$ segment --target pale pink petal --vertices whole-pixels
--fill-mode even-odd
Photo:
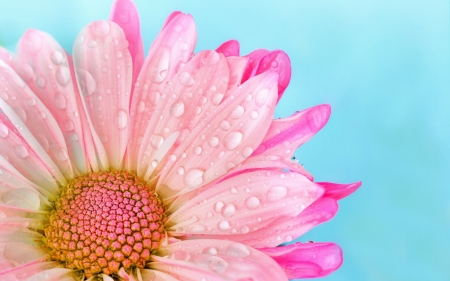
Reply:
[[[262,57],[260,61],[257,69],[254,75],[257,75],[266,71],[274,71],[279,74],[278,87],[278,102],[288,85],[290,81],[291,75],[291,69],[290,60],[288,56],[285,52],[278,50],[269,53]]]
[[[287,280],[285,273],[277,263],[266,255],[257,250],[242,244],[224,240],[198,239],[200,240],[187,240],[171,244],[161,250],[161,254],[168,257],[152,256],[153,262],[149,263],[150,268],[164,272],[180,280],[187,281],[210,280],[256,280],[260,281]],[[177,270],[172,270],[172,268],[177,268]]]
[[[304,210],[295,218],[288,216],[279,217],[274,224],[261,228],[249,235],[240,235],[230,236],[233,240],[256,248],[275,247],[283,243],[289,242],[304,234],[317,225],[329,220],[337,213],[338,207],[337,203],[334,199],[323,197],[314,202]]]
[[[101,143],[94,139],[96,149],[104,170],[109,170],[109,165],[116,170],[121,169],[129,133],[129,109],[132,73],[132,64],[130,54],[128,50],[128,43],[122,30],[117,24],[107,21],[98,21],[90,24],[81,31],[77,38],[73,52],[74,64],[78,83],[85,107],[89,115],[89,119]]]
[[[236,40],[229,40],[220,45],[216,50],[216,52],[223,54],[226,57],[235,56],[239,56],[240,46],[239,42]]]
[[[49,249],[42,247],[42,243],[38,246],[23,243],[11,242],[0,242],[0,246],[3,250],[0,254],[0,280],[5,280],[2,278],[2,273],[13,270],[17,267],[31,263],[35,261],[45,261],[49,254]]]
[[[248,58],[246,57],[235,57],[231,56],[226,58],[228,63],[229,71],[230,74],[229,77],[227,92],[225,93],[224,100],[230,95],[234,92],[234,90],[241,84],[243,73],[244,75],[245,68],[248,63]]]
[[[347,184],[341,184],[325,182],[316,182],[325,189],[325,193],[324,196],[332,198],[336,200],[339,200],[348,196],[358,189],[361,186],[362,182],[358,182]]]
[[[26,264],[20,265],[11,269],[3,270],[0,269],[0,280],[5,281],[22,281],[26,280],[36,274],[43,271],[60,266],[60,263],[56,262],[46,262],[41,259],[34,261]]]
[[[44,228],[43,220],[48,216],[48,212],[41,211],[30,209],[19,208],[12,206],[0,204],[0,223],[2,227],[6,226],[17,227],[29,227],[33,229],[39,230],[43,230]]]
[[[259,170],[238,175],[227,179],[202,192],[187,202],[168,217],[166,228],[173,236],[180,236],[194,234],[226,235],[245,234],[250,238],[252,233],[262,228],[276,228],[278,219],[282,217],[290,217],[292,221],[307,207],[323,195],[323,189],[303,176],[297,173]]]
[[[297,148],[306,142],[324,126],[327,122],[331,112],[330,105],[324,104],[307,109],[297,113],[290,117],[286,118],[273,120],[268,132],[258,148],[252,155],[278,155],[287,158],[291,158]]]
[[[144,53],[142,39],[140,31],[140,26],[139,15],[135,5],[132,0],[115,0],[111,10],[110,20],[116,23],[121,27],[125,34],[127,40],[129,44],[128,48],[132,59],[133,71],[132,87],[134,87],[135,82],[144,62]]]
[[[152,118],[159,118],[160,114],[167,114],[161,111],[171,97],[166,94],[163,95],[167,82],[170,81],[175,74],[191,57],[196,40],[196,30],[195,25],[191,16],[176,12],[172,14],[167,21],[160,34],[153,43],[148,56],[145,61],[136,83],[130,108],[130,137],[127,151],[126,162],[126,169],[136,172],[138,159],[140,142],[143,140],[145,132],[152,128],[148,125]]]
[[[171,13],[166,19],[162,27],[161,31],[177,16],[181,14],[184,14],[180,11],[175,11]]]
[[[18,131],[14,127],[6,118],[3,114],[0,114],[0,166],[13,173],[22,175],[38,186],[47,191],[53,193],[57,193],[59,187],[49,170],[49,168],[47,161],[45,163],[41,161],[42,157],[37,155],[33,149],[29,145],[22,137],[18,135]],[[22,135],[27,129],[17,116],[17,123],[22,127]],[[7,103],[2,103],[3,99],[0,99],[0,104],[5,105]],[[0,106],[3,110],[7,108],[0,105]]]
[[[298,243],[274,248],[264,248],[259,250],[266,254],[276,261],[284,270],[289,279],[308,278],[312,278],[323,277],[331,273],[339,268],[343,261],[343,254],[341,248],[337,245],[333,243],[308,243],[304,244]]]
[[[0,46],[0,60],[7,64],[11,67],[13,67],[14,66],[13,55],[6,49]]]
[[[78,101],[79,97],[75,89],[70,70],[69,59],[64,50],[51,36],[43,32],[32,30],[28,30],[19,43],[15,69],[21,77],[52,114],[61,129],[62,133],[67,145],[68,155],[74,165],[80,174],[84,174],[88,171],[87,162],[85,158],[85,154],[82,127],[79,115]],[[47,137],[48,141],[44,143],[51,149],[63,145],[54,143],[62,139],[52,139]],[[26,102],[29,107],[27,111],[33,110],[35,102],[31,96]],[[39,48],[29,48],[32,40],[39,41]],[[66,157],[66,153],[62,152],[59,154],[60,159]],[[40,129],[36,131],[32,130],[33,134],[42,133]],[[42,134],[34,136],[43,138]]]
[[[13,123],[22,137],[35,152],[44,163],[55,178],[62,184],[66,184],[66,178],[70,178],[74,176],[71,163],[68,158],[67,149],[63,135],[55,119],[48,109],[17,74],[17,73],[8,66],[0,61],[0,88],[9,90],[0,92],[0,108],[5,116]]]
[[[173,277],[170,275],[160,271],[148,269],[141,269],[140,272],[142,277],[142,281],[148,281],[146,280],[157,281],[183,281]]]
[[[31,276],[24,281],[78,281],[79,279],[76,275],[77,272],[71,269],[63,268],[51,268],[53,269],[49,269],[41,271]]]
[[[21,243],[30,245],[35,246],[42,246],[42,242],[44,238],[44,235],[38,232],[23,227],[11,226],[6,225],[0,228],[0,243],[13,241],[16,243]]]
[[[212,113],[222,100],[228,84],[223,82],[228,76],[228,70],[227,63],[224,57],[212,51],[204,51],[194,56],[170,81],[170,85],[161,93],[161,97],[165,98],[148,110],[157,113],[150,121],[138,150],[138,176],[142,176],[146,173],[145,180],[147,180],[153,170],[157,166],[153,163],[160,163],[161,160],[156,157],[164,146],[165,141],[167,141],[172,134],[179,132],[185,133],[177,140],[176,147],[180,144],[189,132],[195,128],[201,120]],[[217,61],[210,61],[215,58]]]
[[[173,153],[177,161],[168,161],[166,166],[161,175],[156,190],[162,193],[166,199],[176,194],[181,194],[192,190],[213,181],[240,163],[252,153],[267,130],[275,108],[277,73],[265,73],[250,80],[237,89],[227,100],[223,102],[207,117],[201,121]]]
[[[254,77],[259,65],[261,58],[265,56],[265,55],[269,53],[269,51],[264,49],[258,49],[245,56],[249,58],[249,60],[245,71],[244,72],[241,83],[243,83],[252,77]]]

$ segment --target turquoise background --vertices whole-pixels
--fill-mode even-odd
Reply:
[[[329,281],[346,280],[450,280],[450,188],[449,184],[450,164],[450,119],[449,2],[442,0],[369,0],[365,1],[353,0],[327,1],[312,0],[292,1],[159,1],[135,0],[141,15],[142,32],[146,51],[168,15],[172,10],[181,10],[194,16],[198,29],[198,42],[196,50],[214,49],[224,40],[239,39],[243,55],[257,48],[282,49],[291,56],[293,72],[291,84],[277,107],[276,117],[288,116],[297,110],[323,103],[330,103],[334,111],[326,128],[299,150],[296,155],[308,170],[313,173],[318,181],[350,182],[362,180],[364,185],[356,193],[340,202],[341,209],[333,220],[316,228],[298,241],[335,241],[343,247],[346,259],[340,270],[324,279]],[[12,1],[0,0],[0,44],[12,50],[26,28],[36,28],[50,33],[70,52],[78,31],[90,21],[108,18],[111,2],[107,0],[84,0],[70,1],[30,0]]]

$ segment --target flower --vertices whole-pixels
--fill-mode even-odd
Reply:
[[[192,55],[197,35],[192,16],[178,12],[171,13],[144,61],[137,11],[131,0],[115,0],[110,21],[93,22],[83,29],[76,40],[72,58],[46,33],[29,29],[20,40],[16,56],[0,49],[0,193],[1,280],[284,280],[296,278],[325,276],[342,264],[342,250],[334,243],[299,243],[283,246],[318,224],[328,220],[337,212],[337,201],[355,191],[361,184],[314,183],[311,175],[291,158],[295,149],[310,138],[326,124],[330,113],[329,105],[321,105],[299,112],[288,118],[273,120],[274,108],[290,81],[290,61],[283,51],[257,50],[244,57],[239,56],[239,42],[227,41],[215,51],[208,50]]]

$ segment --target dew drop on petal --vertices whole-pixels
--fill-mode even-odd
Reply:
[[[249,227],[245,225],[243,226],[241,226],[240,231],[241,234],[247,234],[249,231]]]
[[[59,84],[64,87],[65,86],[70,82],[71,78],[71,76],[69,68],[65,66],[60,66],[57,70],[55,74],[55,77],[58,83]]]
[[[260,206],[260,200],[256,197],[253,196],[246,199],[248,200],[245,201],[245,205],[248,209],[252,210],[255,209]]]
[[[234,119],[238,119],[238,118],[242,117],[245,111],[243,107],[240,105],[238,105],[231,113],[230,117]]]
[[[217,106],[218,105],[219,105],[222,100],[224,96],[224,94],[219,93],[215,93],[211,98],[211,102],[212,104]]]
[[[213,256],[208,258],[208,266],[210,270],[219,274],[225,272],[228,267],[228,262],[221,258],[219,257]]]
[[[248,247],[242,244],[238,243],[232,243],[227,247],[226,254],[231,257],[242,258],[246,257],[250,255],[250,251]]]
[[[256,94],[256,103],[257,105],[261,105],[264,104],[268,97],[270,92],[269,89],[261,89],[263,90],[259,90]]]
[[[269,189],[267,195],[268,201],[277,201],[281,199],[286,197],[287,193],[287,188],[283,186],[274,186],[270,188]]]
[[[208,143],[210,147],[214,148],[215,147],[219,144],[219,139],[216,137],[212,137],[209,141]]]
[[[95,80],[91,74],[85,70],[80,68],[78,68],[76,73],[77,73],[78,82],[80,86],[80,89],[84,96],[86,96],[90,95],[94,92],[96,88],[96,84]]]
[[[254,111],[253,110],[250,114],[251,119],[256,120],[257,119],[259,115],[258,112]]]
[[[15,112],[23,122],[24,123],[26,123],[27,119],[27,115],[25,111],[25,110],[20,107],[13,107],[13,109]]]
[[[184,102],[181,100],[176,101],[178,102],[173,103],[170,109],[170,112],[173,117],[177,118],[183,115],[185,109]]]
[[[221,122],[219,126],[221,130],[226,131],[228,131],[231,127],[228,121],[225,120]]]
[[[157,104],[159,100],[161,95],[160,96],[160,92],[156,91],[155,91],[151,93],[150,94],[150,98],[149,98],[151,103],[154,105],[156,105]]]
[[[215,212],[220,213],[225,204],[221,201],[217,201],[214,205],[213,208]]]
[[[193,188],[203,183],[203,179],[204,171],[199,169],[195,169],[195,168],[190,170],[185,174],[184,179],[184,183],[187,187],[192,188]]]
[[[0,198],[3,203],[9,206],[14,206],[14,207],[30,209],[34,210],[38,210],[40,206],[40,201],[38,195],[29,189],[18,188],[20,189],[14,189],[3,193]]]
[[[226,149],[231,150],[235,149],[241,142],[243,138],[243,134],[240,132],[238,132],[234,131],[236,132],[231,132],[227,135],[225,136],[224,141],[224,145]]]
[[[66,99],[62,93],[56,93],[53,99],[55,107],[62,110],[66,108],[67,104]]]
[[[191,231],[195,233],[202,232],[206,230],[206,227],[200,224],[196,224],[198,225],[194,225],[191,230]]]
[[[103,37],[107,35],[110,31],[111,28],[109,22],[107,21],[97,21],[90,24],[91,29],[95,36],[99,37]]]
[[[293,240],[293,237],[289,235],[288,235],[284,237],[284,241],[287,242],[289,242]]]
[[[36,85],[40,88],[42,89],[45,88],[46,84],[46,81],[44,77],[40,76],[39,75],[36,79]]]
[[[72,120],[68,119],[69,120],[66,120],[63,124],[62,128],[63,130],[68,132],[73,130],[74,128],[74,124]]]
[[[194,84],[194,80],[191,75],[187,72],[182,72],[179,77],[180,84],[185,85],[183,86],[189,87],[193,85]]]
[[[177,170],[177,174],[179,175],[183,175],[184,173],[184,168],[182,167],[178,167]]]
[[[230,225],[228,221],[227,220],[223,220],[219,222],[217,226],[219,230],[223,232],[224,231],[228,230],[230,227]]]
[[[13,149],[14,154],[19,158],[22,159],[26,158],[28,155],[28,151],[26,147],[22,145],[15,145]]]
[[[56,157],[58,161],[62,162],[67,160],[68,158],[68,153],[66,149],[67,148],[61,147],[57,149],[56,153]]]
[[[32,97],[26,99],[26,104],[29,106],[35,106],[36,104],[36,100]]]
[[[152,135],[150,142],[150,144],[154,149],[158,149],[162,144],[164,142],[164,138],[162,136],[158,135]]]
[[[236,209],[235,205],[231,204],[227,204],[222,210],[222,215],[227,218],[228,218],[234,215],[236,211]]]
[[[121,130],[126,128],[128,125],[128,113],[124,110],[118,110],[118,111],[116,115],[116,127]]]
[[[246,158],[250,156],[253,152],[253,149],[250,147],[245,147],[242,151],[241,153],[242,157]]]
[[[217,249],[214,247],[207,247],[203,249],[202,253],[205,254],[213,255],[217,255],[218,253]]]
[[[55,50],[57,51],[52,52],[52,54],[50,56],[51,61],[56,65],[59,65],[63,60],[64,56],[62,52]]]
[[[200,155],[202,152],[202,148],[199,146],[197,146],[194,148],[194,152],[196,155]]]

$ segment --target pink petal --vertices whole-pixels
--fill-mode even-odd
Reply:
[[[256,248],[275,247],[283,243],[289,242],[304,234],[317,225],[329,220],[337,213],[338,207],[337,203],[334,199],[323,197],[314,202],[294,218],[289,216],[280,217],[276,220],[276,224],[271,225],[261,228],[254,232],[250,233],[252,235],[239,235],[231,236],[233,240]]]
[[[56,120],[67,144],[68,156],[72,161],[77,170],[82,174],[86,173],[88,169],[85,154],[82,127],[79,116],[79,109],[77,105],[80,99],[74,87],[70,70],[69,59],[62,47],[49,35],[43,32],[32,30],[28,30],[19,43],[16,70],[24,81],[26,81],[29,87],[49,110]],[[39,40],[40,49],[29,48],[31,40]],[[51,149],[58,146],[55,142],[56,140],[49,139],[48,145]],[[29,98],[28,102],[29,110],[32,110],[33,99]],[[42,132],[38,127],[33,133]],[[64,156],[64,153],[58,156]]]
[[[53,269],[49,269],[41,271],[31,276],[24,281],[35,281],[39,280],[52,281],[76,281],[80,280],[76,277],[76,271],[72,270],[73,269],[61,268],[51,268]]]
[[[168,162],[160,177],[156,190],[163,193],[166,198],[192,190],[213,181],[244,160],[256,147],[267,129],[275,108],[277,75],[273,73],[265,73],[250,80],[241,87],[237,88],[233,95],[219,105],[216,110],[201,122],[197,126],[172,154],[179,160],[172,162]]]
[[[230,241],[220,240],[198,239],[200,240],[187,240],[168,245],[164,250],[164,255],[168,255],[168,257],[151,256],[154,261],[149,264],[151,268],[164,272],[180,280],[186,281],[211,280],[256,280],[260,281],[287,280],[285,273],[274,260],[259,251],[244,245]],[[177,268],[177,270],[172,270],[172,268]]]
[[[216,52],[221,53],[226,57],[235,56],[239,56],[240,46],[239,42],[236,40],[229,40],[220,45],[216,50]]]
[[[11,123],[3,114],[0,114],[0,166],[4,167],[6,170],[17,175],[21,174],[35,184],[52,193],[56,193],[59,187],[49,170],[54,166],[47,166],[49,161],[42,162],[42,157],[36,154],[35,150],[30,147],[29,143],[19,136],[17,131]],[[22,129],[22,134],[32,135],[31,134],[24,125],[20,123],[20,118],[16,116],[17,122]],[[2,99],[0,99],[0,108],[3,110],[8,109],[11,117],[13,113],[11,109],[6,107],[6,105]],[[29,138],[36,146],[37,140]],[[62,176],[61,178],[65,180]]]
[[[0,46],[0,60],[7,64],[11,67],[13,67],[14,63],[12,54],[6,49]]]
[[[8,90],[1,93],[0,108],[9,120],[18,128],[21,135],[28,143],[44,162],[54,176],[61,184],[65,184],[67,178],[73,177],[73,173],[72,166],[67,155],[67,149],[63,135],[56,121],[48,109],[17,74],[17,73],[8,66],[0,61],[0,88]]]
[[[231,57],[226,57],[229,69],[229,76],[228,87],[224,97],[224,100],[230,96],[234,91],[241,83],[243,74],[244,74],[245,68],[248,63],[248,58],[246,57],[236,57],[231,56]]]
[[[116,23],[121,27],[125,34],[126,39],[129,43],[128,48],[131,56],[133,68],[133,72],[132,87],[134,87],[135,82],[144,62],[144,53],[142,39],[140,31],[140,26],[139,15],[135,5],[132,0],[115,0],[112,7],[110,18],[110,20]]]
[[[240,83],[243,83],[252,77],[254,77],[259,65],[261,58],[265,56],[265,55],[269,53],[269,51],[264,49],[259,49],[254,51],[247,55],[245,56],[249,58],[249,59],[246,70],[245,71],[242,78],[242,82]]]
[[[324,196],[332,198],[336,200],[339,200],[343,198],[348,196],[358,189],[361,186],[362,182],[358,182],[347,184],[341,184],[325,182],[319,182],[317,183],[325,189],[325,193]]]
[[[60,265],[58,262],[45,262],[40,259],[40,260],[35,261],[15,267],[12,269],[4,270],[0,270],[0,280],[5,281],[20,281],[29,279],[33,280],[33,275],[40,272],[56,267]]]
[[[164,28],[152,45],[136,84],[130,109],[130,136],[126,159],[126,166],[128,170],[137,170],[137,166],[140,142],[144,137],[146,130],[151,130],[148,124],[152,118],[160,115],[162,107],[166,102],[163,95],[167,82],[170,81],[175,74],[191,57],[196,40],[196,30],[195,25],[191,16],[179,13],[175,13],[170,16]],[[159,113],[157,116],[155,110]]]
[[[331,111],[330,106],[325,104],[313,107],[297,113],[290,117],[286,118],[273,120],[268,132],[260,145],[253,155],[278,155],[286,158],[290,158],[298,147],[307,141],[325,125],[329,118]]]
[[[166,97],[148,109],[152,112],[162,112],[150,119],[143,139],[138,151],[138,177],[147,174],[144,178],[146,180],[157,166],[151,164],[155,162],[161,163],[161,158],[156,156],[164,146],[164,142],[173,134],[181,131],[185,133],[194,129],[202,119],[211,114],[221,101],[228,84],[223,82],[229,75],[226,59],[213,51],[205,51],[196,55],[184,66],[180,70],[170,81],[170,85],[161,93],[161,97]],[[216,57],[218,61],[207,63],[212,57]],[[176,145],[178,146],[181,141],[181,137]]]
[[[17,268],[32,263],[36,261],[45,261],[49,253],[49,249],[42,247],[42,245],[39,246],[22,243],[12,242],[0,242],[0,246],[3,250],[0,254],[0,280],[5,280],[2,275],[9,271],[13,271]]]
[[[96,149],[104,170],[108,170],[110,165],[117,170],[121,169],[123,158],[128,140],[130,91],[131,91],[132,65],[131,58],[128,48],[128,43],[122,30],[116,23],[105,21],[98,21],[90,24],[81,31],[74,46],[74,62],[79,88],[81,92],[84,105],[96,134],[92,132]],[[94,137],[98,136],[101,143]]]
[[[323,194],[323,189],[298,173],[286,173],[275,171],[259,170],[238,175],[227,179],[202,192],[190,200],[169,216],[166,225],[167,229],[172,235],[179,236],[194,234],[202,235],[207,234],[225,235],[244,234],[251,238],[253,232],[266,227],[277,228],[277,220],[282,217],[289,217],[293,220],[308,206]]]
[[[337,245],[333,243],[307,243],[305,244],[297,243],[295,244],[273,248],[264,248],[259,250],[271,257],[284,269],[289,279],[308,278],[312,278],[323,277],[331,273],[339,268],[343,261],[343,254],[341,248]]]
[[[183,281],[178,279],[177,279],[163,272],[161,272],[156,270],[144,269],[140,269],[140,271],[142,278],[143,281],[151,280],[152,281]]]
[[[272,51],[261,58],[257,69],[254,75],[257,75],[266,71],[273,71],[277,72],[279,76],[278,85],[278,102],[282,95],[289,84],[291,76],[291,69],[290,60],[288,56],[285,52],[278,50],[275,51]]]
[[[165,22],[164,23],[162,27],[162,30],[161,31],[176,17],[181,14],[184,14],[180,11],[175,11],[173,12],[167,17]]]

